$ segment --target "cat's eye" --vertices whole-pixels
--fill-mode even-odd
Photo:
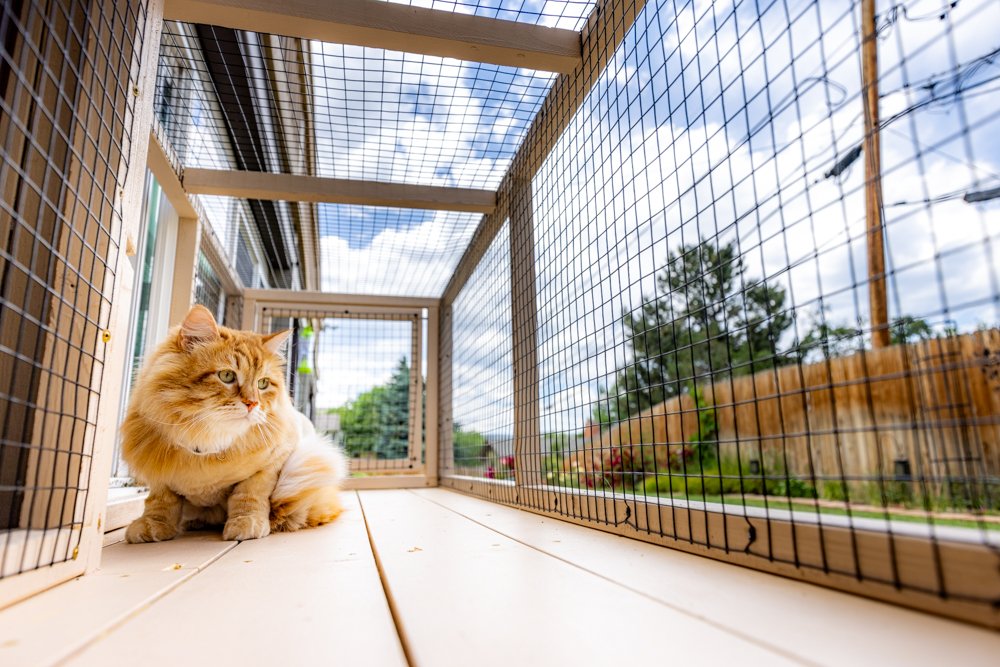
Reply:
[[[265,378],[262,378],[258,381],[257,385],[260,390],[264,390],[268,387],[270,383],[269,379]]]
[[[233,383],[236,379],[236,373],[232,370],[227,369],[218,371],[217,375],[221,381],[227,384]]]

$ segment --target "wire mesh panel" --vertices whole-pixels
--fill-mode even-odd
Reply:
[[[99,397],[104,383],[105,347],[122,227],[120,193],[127,171],[136,94],[129,76],[137,70],[146,18],[144,2],[4,2],[0,20],[0,331],[0,577],[77,558],[94,449]]]
[[[424,382],[422,374],[422,320],[420,312],[391,313],[353,309],[289,309],[264,307],[262,311],[263,330],[271,332],[292,329],[287,378],[295,407],[311,418],[318,431],[329,435],[352,458],[352,473],[417,472],[422,463]]]
[[[859,3],[684,3],[671,1],[609,4],[603,10],[636,17],[625,36],[599,24],[584,45],[584,59],[608,62],[577,109],[571,96],[556,98],[528,136],[550,151],[535,168],[531,143],[501,189],[501,207],[510,218],[515,456],[521,505],[735,560],[882,596],[906,590],[909,603],[928,606],[947,598],[951,613],[984,622],[1000,595],[996,549],[1000,542],[1000,375],[1000,276],[995,247],[1000,234],[1000,114],[996,25],[1000,8],[995,2],[880,4],[873,22]],[[453,302],[494,300],[474,279],[467,279]],[[451,398],[456,416],[463,402],[456,390]],[[489,364],[485,349],[474,360]]]
[[[211,311],[218,321],[225,321],[224,311],[226,303],[226,295],[220,280],[215,269],[203,252],[199,252],[196,268],[195,279],[194,303],[203,305]]]
[[[160,122],[185,167],[277,172],[387,182],[494,189],[554,78],[550,73],[371,48],[285,38],[212,26],[168,22],[163,31],[158,108]]]
[[[450,331],[451,338],[450,395],[444,397],[443,402],[450,405],[450,431],[444,440],[441,457],[445,474],[473,476],[513,485],[515,475],[515,461],[513,419],[513,376],[511,338],[509,227],[505,224],[492,242],[461,293],[452,305]]]

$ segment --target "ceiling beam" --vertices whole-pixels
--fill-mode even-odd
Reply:
[[[493,212],[496,202],[496,193],[492,191],[458,188],[337,179],[302,175],[244,171],[187,168],[183,173],[183,187],[186,192],[192,194],[217,195],[271,201],[297,201],[363,205],[486,213]]]
[[[149,146],[147,154],[147,166],[153,174],[160,186],[164,195],[181,218],[199,218],[199,214],[185,192],[175,165],[177,160],[173,159],[172,150],[164,146],[165,140],[158,136],[155,130],[151,130],[149,138]]]
[[[165,0],[164,19],[343,44],[362,46],[562,73],[571,73],[581,62],[581,36],[575,31],[371,0],[171,0]]]

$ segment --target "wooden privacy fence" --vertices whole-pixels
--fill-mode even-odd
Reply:
[[[814,363],[780,367],[741,377],[717,379],[698,388],[697,397],[687,394],[671,398],[586,440],[583,448],[567,457],[566,469],[600,470],[607,452],[619,448],[629,461],[643,461],[647,472],[667,471],[680,449],[699,441],[699,422],[707,412],[714,416],[715,434],[710,439],[719,443],[719,456],[738,457],[742,476],[774,474],[817,482],[818,492],[847,480],[847,489],[855,492],[874,481],[922,483],[925,494],[956,496],[958,486],[978,495],[984,486],[1000,479],[1000,330],[991,329],[967,335],[937,338],[913,344],[890,346]],[[686,473],[697,474],[698,465],[687,464]]]

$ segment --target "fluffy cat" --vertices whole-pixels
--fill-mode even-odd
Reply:
[[[284,381],[284,361],[280,350],[290,331],[264,335],[219,327],[208,309],[196,305],[149,357],[136,380],[122,429],[123,457],[136,477],[151,488],[142,516],[127,527],[126,538],[131,543],[170,540],[184,530],[224,524],[223,539],[242,540],[264,537],[272,531],[290,531],[331,522],[342,510],[337,491],[348,467],[342,453],[314,429],[312,423],[292,406]]]

